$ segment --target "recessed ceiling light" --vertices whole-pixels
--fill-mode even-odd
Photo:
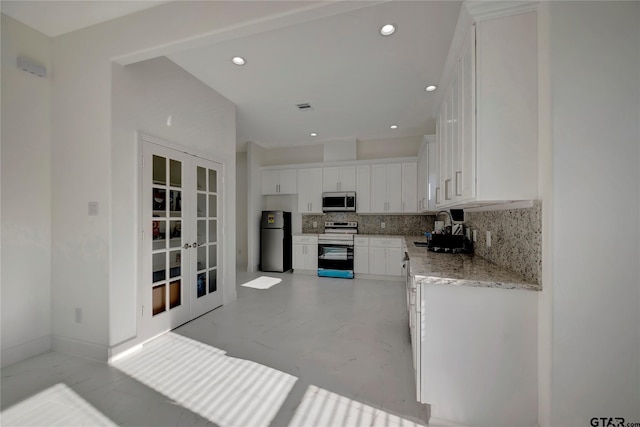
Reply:
[[[389,36],[393,34],[396,30],[396,26],[393,24],[385,24],[380,30],[380,34],[384,36]]]
[[[315,132],[311,132],[313,133],[310,133],[310,136],[315,137],[319,135]]]
[[[244,58],[237,56],[232,58],[232,62],[236,65],[242,66],[240,65],[245,65],[246,62]]]
[[[392,125],[391,124],[390,129],[397,129],[398,127],[398,125],[394,125],[396,124]]]
[[[431,92],[436,90],[437,88],[438,87],[434,85],[430,85],[425,88],[425,89],[427,92]]]

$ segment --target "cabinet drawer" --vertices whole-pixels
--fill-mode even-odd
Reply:
[[[399,238],[370,238],[369,241],[370,246],[387,247],[401,248],[401,239]]]
[[[293,244],[317,244],[318,239],[316,235],[312,235],[314,236],[293,236],[292,239]]]
[[[369,238],[365,237],[355,237],[354,240],[354,245],[357,246],[369,246]]]

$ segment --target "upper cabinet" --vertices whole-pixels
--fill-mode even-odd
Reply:
[[[356,166],[343,166],[339,167],[329,167],[323,168],[323,192],[349,191],[356,191]]]
[[[435,137],[431,135],[424,138],[419,151],[417,167],[417,208],[418,212],[428,212],[436,210],[435,195],[435,190],[438,185],[438,164],[439,160],[438,155],[438,145]]]
[[[358,165],[356,168],[356,212],[361,213],[367,213],[371,212],[371,165]]]
[[[322,184],[323,172],[322,168],[310,168],[306,169],[297,169],[298,201],[298,213],[322,213]]]
[[[262,170],[261,177],[262,195],[284,195],[297,194],[298,212],[305,214],[322,214],[322,193],[329,191],[356,191],[356,213],[415,213],[426,209],[426,198],[422,203],[420,211],[418,204],[418,172],[424,182],[420,188],[421,195],[424,191],[427,198],[429,185],[426,181],[429,173],[425,170],[420,170],[414,158],[397,158],[395,163],[366,162],[362,161],[349,165],[323,167],[319,164],[308,167],[302,165],[297,169],[273,169],[269,167]],[[427,166],[426,151],[422,169]]]
[[[297,194],[297,188],[296,169],[283,169],[281,170],[266,170],[262,171],[262,195],[272,195]]]
[[[538,198],[537,165],[537,31],[536,12],[528,9],[505,11],[502,15],[494,8],[489,15],[480,5],[470,4],[468,12],[464,7],[461,13],[468,15],[468,25],[461,25],[467,34],[457,36],[462,42],[455,46],[450,54],[454,59],[448,69],[448,81],[436,116],[437,176],[435,183],[435,208],[459,206],[469,207],[516,200],[529,200]],[[477,17],[474,23],[472,15]]]
[[[417,166],[415,162],[410,163],[384,164],[376,164],[371,166],[371,212],[378,213],[415,213],[417,210]]]

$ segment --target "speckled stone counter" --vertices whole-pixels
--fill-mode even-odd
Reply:
[[[454,254],[429,252],[426,247],[416,247],[414,241],[426,241],[426,237],[418,236],[404,236],[410,261],[410,274],[415,276],[416,284],[433,284],[459,286],[482,287],[536,291],[541,290],[541,286],[531,282],[519,275],[497,266],[482,258],[466,254]]]

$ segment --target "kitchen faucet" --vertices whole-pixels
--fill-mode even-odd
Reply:
[[[437,213],[435,216],[437,221],[439,215],[443,213],[447,214],[447,215],[449,218],[449,225],[452,226],[453,226],[453,223],[452,218],[450,212],[445,210],[442,210],[438,212]]]

